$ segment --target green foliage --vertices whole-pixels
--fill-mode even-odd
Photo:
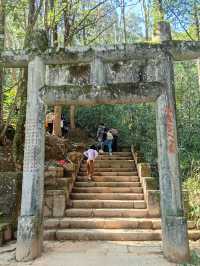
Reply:
[[[185,177],[190,169],[191,162],[194,161],[199,160],[200,148],[200,143],[199,139],[200,133],[200,92],[198,86],[198,80],[197,67],[194,62],[186,62],[182,63],[177,63],[175,70],[176,92],[177,114],[177,122],[179,137],[179,144],[181,163],[181,168]]]
[[[181,264],[180,266],[199,266],[200,264],[200,256],[194,251],[191,252],[191,257],[190,262]]]
[[[191,172],[190,176],[187,178],[183,185],[186,190],[188,191],[189,203],[189,207],[188,218],[194,220],[199,228],[200,226],[200,161],[196,162],[192,169]]]
[[[140,147],[142,153],[144,154],[147,161],[152,161],[156,159],[156,138],[155,117],[155,113],[154,106],[150,104],[142,104],[138,105],[103,105],[92,107],[82,107],[78,108],[77,115],[77,123],[80,127],[85,129],[92,134],[93,138],[96,134],[96,132],[99,123],[103,123],[109,128],[113,127],[119,129],[119,144],[122,146],[129,146],[134,143],[135,146]]]

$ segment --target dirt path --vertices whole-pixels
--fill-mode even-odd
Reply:
[[[165,260],[162,253],[161,246],[161,242],[147,242],[143,243],[127,242],[77,242],[68,241],[64,242],[44,242],[44,252],[42,257],[32,262],[20,263],[15,261],[15,243],[10,244],[0,249],[0,266],[29,266],[27,265],[36,266],[131,266],[172,266],[177,264],[170,263]]]

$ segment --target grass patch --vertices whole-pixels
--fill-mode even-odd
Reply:
[[[200,256],[194,251],[192,251],[191,254],[191,260],[189,263],[185,263],[179,265],[181,266],[200,266]]]

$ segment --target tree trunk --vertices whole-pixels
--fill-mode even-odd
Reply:
[[[152,14],[153,20],[153,34],[156,35],[158,23],[159,22],[164,20],[164,12],[162,4],[162,0],[153,0],[153,10]]]
[[[0,38],[0,54],[4,49],[4,40],[5,22],[5,13],[4,0],[0,0]],[[0,67],[0,130],[2,129],[3,125],[3,69],[4,68]]]
[[[24,148],[25,128],[26,113],[27,93],[27,86],[28,70],[26,69],[24,69],[22,85],[21,84],[21,88],[19,88],[20,92],[20,106],[17,120],[15,136],[14,135],[13,146],[13,159],[15,163],[15,165],[17,169],[21,169],[23,164],[23,154]]]
[[[197,61],[198,77],[199,85],[199,93],[200,91],[200,57]]]
[[[53,135],[60,137],[62,136],[61,127],[61,115],[62,107],[60,106],[54,106],[54,116],[53,131]]]
[[[194,22],[195,24],[196,38],[199,42],[200,40],[200,24],[199,17],[198,6],[195,0],[194,3]],[[200,90],[200,57],[197,61],[197,66],[199,81],[199,92]]]
[[[75,105],[70,105],[70,127],[71,129],[75,129],[76,128],[75,123]]]
[[[125,8],[126,8],[125,4],[125,0],[122,0],[122,5],[121,9],[123,21],[123,29],[124,41],[125,45],[127,42],[127,38],[126,23],[126,12]]]
[[[25,133],[26,110],[27,96],[27,87],[28,73],[28,69],[24,69],[23,76],[23,80],[21,88],[19,88],[20,92],[19,93],[21,97],[20,98],[20,106],[17,120],[15,136],[14,137],[13,144],[13,148],[12,150],[14,162],[17,168],[21,169],[23,164],[24,143]],[[29,3],[28,25],[28,28],[31,24],[30,30],[28,31],[28,35],[29,34],[33,28],[34,19],[35,13],[35,0],[30,0]],[[26,47],[26,43],[27,39],[28,36],[26,34],[24,42],[24,47]]]
[[[142,0],[142,6],[144,14],[145,30],[145,40],[148,41],[149,39],[149,12],[148,7],[146,1],[147,0]]]

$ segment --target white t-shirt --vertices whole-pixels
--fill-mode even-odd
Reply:
[[[95,160],[98,155],[98,152],[97,151],[93,149],[90,149],[86,151],[85,150],[84,154],[88,159],[89,160]]]
[[[111,132],[107,132],[107,140],[113,140],[113,136]]]

